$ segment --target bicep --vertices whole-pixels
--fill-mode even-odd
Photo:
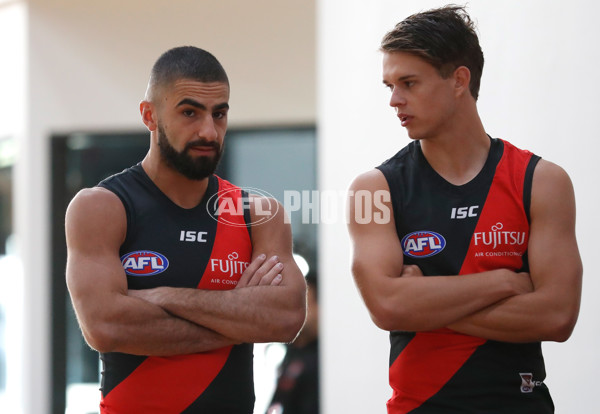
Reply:
[[[402,272],[403,260],[399,240],[395,234],[382,229],[376,230],[368,230],[364,228],[356,229],[350,231],[352,242],[352,272],[357,286],[367,301],[372,296],[381,296],[388,292],[389,286],[395,278],[399,277]]]
[[[549,162],[540,162],[534,174],[532,193],[530,236],[528,250],[531,277],[535,287],[535,292],[547,292],[551,297],[552,302],[551,306],[565,306],[573,313],[579,307],[582,267],[575,234],[575,198],[572,184],[567,174],[559,167]]]
[[[391,202],[388,197],[385,201],[375,202],[377,192],[389,192],[389,188],[382,174],[377,171],[372,171],[356,179],[351,186],[348,201],[348,228],[352,244],[352,272],[358,288],[367,306],[371,311],[388,294],[392,293],[391,285],[402,272],[403,262],[403,256],[401,246],[396,231]],[[366,192],[372,197],[358,197]],[[387,217],[387,220],[376,220],[377,217]],[[364,216],[366,211],[370,212],[369,216]],[[370,200],[370,204],[365,204],[366,200]]]
[[[72,200],[67,210],[65,224],[67,247],[67,262],[66,281],[75,308],[83,323],[94,315],[100,315],[102,310],[106,310],[111,302],[107,301],[108,296],[115,294],[127,295],[127,284],[125,275],[119,259],[119,247],[124,238],[126,227],[125,211],[120,201],[114,194],[102,189],[95,188],[82,191]]]
[[[252,227],[252,231],[253,259],[260,254],[265,254],[267,257],[278,256],[280,261],[284,266],[282,273],[283,277],[281,286],[292,285],[305,289],[305,283],[301,272],[293,256],[293,240],[291,226],[283,208],[276,200],[263,198],[259,198],[250,205],[255,207],[258,203],[262,203],[263,213],[269,210],[270,218],[259,224]],[[255,217],[256,211],[251,208],[251,217]]]

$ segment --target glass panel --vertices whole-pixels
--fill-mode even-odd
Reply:
[[[6,255],[7,241],[12,231],[12,166],[15,160],[16,149],[14,140],[9,138],[0,138],[0,256]]]
[[[216,172],[241,188],[256,188],[272,195],[285,206],[294,195],[311,194],[316,190],[316,135],[314,127],[305,129],[236,131],[228,133],[224,155],[223,170]],[[318,217],[308,216],[308,220],[304,220],[301,211],[287,211],[291,221],[294,243],[294,251],[305,258],[310,268],[314,269],[316,265],[317,225]],[[304,202],[311,201],[304,198]],[[298,196],[293,200],[299,200]]]
[[[12,225],[12,166],[14,162],[16,153],[14,139],[8,138],[0,138],[0,412],[10,412],[17,405],[16,396],[9,393],[16,394],[15,385],[18,385],[20,355],[21,333],[20,318],[22,313],[19,308],[21,304],[21,275],[19,271],[18,260],[12,253],[11,243]]]

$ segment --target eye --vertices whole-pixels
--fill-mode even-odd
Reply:
[[[213,117],[216,119],[222,119],[226,118],[227,114],[227,112],[225,111],[214,112]]]
[[[415,81],[411,80],[408,80],[404,82],[404,84],[407,89],[412,87],[413,85],[414,87]]]
[[[182,110],[182,114],[186,117],[193,117],[195,115],[195,111],[191,109],[187,109],[183,111]]]

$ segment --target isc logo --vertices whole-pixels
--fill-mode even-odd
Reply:
[[[443,236],[437,233],[430,231],[419,231],[405,235],[401,242],[404,253],[405,254],[412,257],[421,258],[432,256],[437,254],[445,248],[446,242]]]
[[[479,206],[471,206],[469,207],[464,207],[452,208],[451,213],[451,219],[464,219],[468,217],[477,217],[477,211],[479,208]]]
[[[151,251],[136,251],[127,254],[121,257],[121,261],[124,269],[127,274],[133,276],[150,276],[158,274],[167,269],[169,263],[166,257],[159,253]]]
[[[182,230],[180,233],[180,241],[193,242],[198,242],[203,243],[207,242],[206,235],[207,237],[208,232],[202,231],[188,231]]]

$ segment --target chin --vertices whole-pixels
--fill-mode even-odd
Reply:
[[[419,140],[423,138],[422,134],[420,134],[413,130],[413,131],[407,129],[407,133],[408,137],[412,140]]]

